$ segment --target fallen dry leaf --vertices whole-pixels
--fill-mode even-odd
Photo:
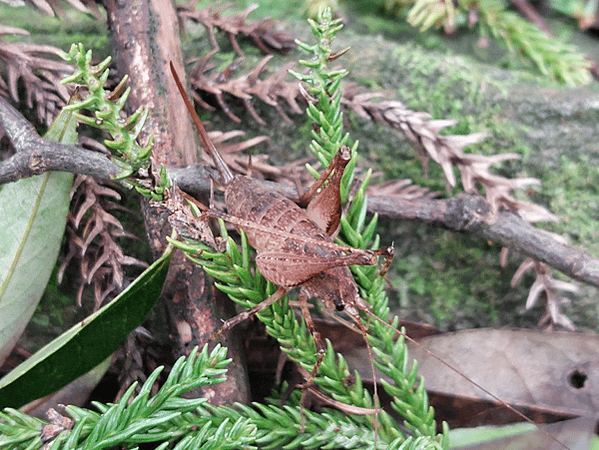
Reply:
[[[550,421],[568,417],[596,415],[599,410],[599,335],[565,332],[543,332],[507,329],[475,329],[426,337],[420,340],[420,344],[504,401],[535,414],[535,420]],[[468,423],[459,421],[458,426],[470,426],[483,423],[490,418],[493,423],[506,423],[515,419],[513,414],[467,380],[448,368],[421,348],[410,344],[410,358],[418,361],[420,375],[424,376],[426,387],[431,395],[431,403],[438,403],[436,409],[452,409],[446,413],[451,417],[459,414],[453,409],[459,407],[465,409],[465,416],[472,420]],[[355,368],[367,379],[371,378],[368,359],[365,350],[357,349],[344,355],[351,367]],[[473,402],[482,402],[488,404],[486,408],[475,406]]]

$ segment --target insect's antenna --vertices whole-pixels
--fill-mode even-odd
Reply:
[[[374,410],[375,419],[374,426],[375,435],[374,442],[374,449],[377,450],[377,444],[379,420],[380,401],[378,394],[378,386],[374,364],[373,360],[374,360],[372,348],[368,339],[368,329],[365,327],[360,318],[358,310],[351,305],[346,305],[344,311],[352,318],[352,322],[347,321],[341,317],[335,314],[330,314],[333,318],[355,332],[361,334],[366,345],[373,381],[373,388]]]
[[[361,311],[363,311],[370,317],[398,333],[410,342],[438,361],[443,365],[488,395],[500,404],[527,422],[532,424],[538,427],[535,422],[519,411],[475,381],[469,378],[467,375],[457,368],[448,363],[442,358],[400,330],[397,329],[379,317],[367,308]],[[541,431],[566,450],[572,450],[545,430],[539,429]]]
[[[226,185],[233,180],[234,176],[218,151],[210,139],[201,121],[197,115],[191,101],[186,93],[172,62],[170,60],[170,68],[179,91],[192,118],[195,126],[199,134],[204,146],[212,158],[222,178],[221,182]]]
[[[361,329],[366,346],[369,359],[370,367],[373,378],[373,394],[375,414],[374,433],[374,450],[378,449],[377,448],[377,444],[379,421],[379,416],[380,402],[378,394],[378,386],[373,359],[373,354],[372,349],[368,340],[367,331],[360,320],[359,325]]]

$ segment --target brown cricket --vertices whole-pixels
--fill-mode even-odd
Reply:
[[[258,269],[266,279],[280,287],[275,293],[251,309],[241,313],[225,322],[215,337],[277,301],[292,287],[300,286],[299,302],[302,314],[318,348],[318,359],[304,386],[304,394],[316,375],[324,357],[325,348],[309,312],[308,302],[309,298],[319,298],[327,308],[346,312],[356,324],[370,350],[367,338],[367,330],[360,318],[360,311],[392,328],[450,369],[476,386],[507,408],[529,422],[533,421],[408,336],[373,314],[368,305],[359,295],[358,288],[348,266],[353,265],[375,265],[379,256],[385,256],[387,260],[381,273],[385,274],[393,255],[393,246],[374,251],[339,245],[332,241],[338,231],[341,212],[340,183],[343,172],[351,157],[351,150],[343,145],[322,175],[301,198],[299,204],[308,202],[305,210],[283,195],[268,189],[251,177],[233,174],[213,144],[187,95],[171,62],[170,67],[178,88],[197,129],[203,144],[213,160],[220,174],[228,213],[210,208],[202,214],[207,217],[220,218],[237,226],[245,232],[249,244],[257,251],[256,262]],[[555,441],[565,448],[564,444],[545,432]],[[371,366],[374,379],[374,369],[371,356]]]
[[[257,251],[256,262],[257,267],[263,277],[280,287],[275,293],[252,309],[241,313],[223,324],[217,335],[264,309],[282,297],[289,288],[300,286],[299,301],[303,316],[316,344],[318,351],[317,361],[303,389],[311,384],[324,358],[325,347],[315,327],[309,311],[308,300],[317,297],[330,309],[343,310],[350,316],[365,337],[367,332],[361,321],[358,310],[370,311],[366,302],[360,298],[357,285],[349,269],[349,265],[375,265],[380,254],[391,260],[393,253],[393,246],[376,251],[360,249],[338,245],[332,241],[339,228],[341,211],[340,184],[344,169],[352,157],[349,147],[342,146],[327,169],[302,198],[309,201],[307,208],[303,209],[287,197],[268,189],[251,177],[233,174],[209,138],[188,97],[171,62],[171,69],[177,85],[196,126],[204,146],[212,158],[221,176],[220,184],[225,188],[224,196],[228,214],[211,208],[202,215],[224,219],[244,230],[249,244]],[[316,194],[327,180],[326,185]]]

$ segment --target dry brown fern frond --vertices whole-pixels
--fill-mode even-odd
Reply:
[[[457,183],[453,169],[455,165],[459,170],[463,189],[467,192],[479,193],[479,188],[483,188],[488,202],[494,210],[509,210],[519,214],[525,221],[556,221],[556,217],[541,206],[515,199],[510,192],[516,189],[523,189],[529,185],[540,184],[539,180],[532,178],[519,178],[511,179],[493,174],[490,170],[491,166],[503,161],[519,159],[520,155],[510,153],[490,156],[463,153],[463,149],[467,146],[479,142],[486,137],[486,133],[476,133],[468,135],[441,135],[438,131],[457,122],[452,120],[431,120],[430,114],[408,110],[401,102],[393,100],[372,101],[373,98],[382,97],[382,94],[362,93],[354,87],[346,90],[342,100],[345,105],[361,116],[400,130],[417,145],[422,157],[425,171],[431,159],[441,165],[449,187],[454,187]]]
[[[0,40],[0,58],[6,65],[5,79],[0,76],[0,94],[6,97],[10,96],[15,102],[19,102],[19,81],[21,81],[25,94],[26,106],[32,110],[35,106],[37,116],[41,123],[50,125],[55,117],[68,100],[70,93],[67,87],[59,83],[64,75],[72,72],[73,68],[58,57],[61,50],[53,46],[24,43],[8,43]],[[50,56],[57,57],[53,60]]]
[[[284,53],[296,47],[295,38],[284,31],[274,29],[276,21],[269,18],[264,18],[252,23],[246,22],[248,16],[258,5],[252,5],[240,14],[225,16],[220,14],[233,4],[225,4],[217,8],[210,7],[198,10],[195,8],[199,0],[193,0],[187,4],[177,7],[181,28],[185,31],[185,20],[190,19],[200,23],[205,27],[214,50],[220,50],[213,30],[216,29],[226,34],[234,50],[240,57],[244,56],[236,38],[240,34],[250,38],[263,52],[268,54],[274,52]]]
[[[77,303],[81,305],[84,288],[93,284],[95,304],[93,309],[97,310],[104,302],[117,294],[124,288],[126,283],[124,266],[147,267],[146,263],[124,254],[123,250],[117,242],[119,238],[137,239],[136,236],[124,230],[119,220],[108,211],[130,211],[109,199],[121,200],[121,195],[114,189],[115,185],[109,181],[98,181],[89,176],[77,175],[71,191],[72,209],[69,214],[66,228],[68,247],[68,252],[59,269],[59,282],[61,282],[66,268],[73,259],[78,260],[82,279],[77,297]]]
[[[63,9],[62,9],[58,0],[25,0],[25,3],[34,8],[42,11],[51,16],[57,15],[64,18],[66,15]],[[104,20],[98,8],[95,0],[66,0],[70,5],[80,11],[87,14],[92,14],[99,20]]]
[[[569,330],[574,330],[575,328],[571,320],[560,311],[561,306],[569,303],[569,299],[565,297],[559,297],[556,291],[565,291],[575,293],[579,291],[578,286],[572,283],[555,279],[551,275],[551,269],[545,264],[528,257],[520,266],[512,278],[511,283],[512,287],[516,286],[527,271],[534,270],[536,277],[535,281],[530,289],[525,308],[528,310],[535,306],[539,300],[545,301],[546,307],[546,311],[539,321],[539,326],[545,328],[552,328],[557,325]]]
[[[135,390],[136,394],[140,391],[143,384],[147,379],[147,374],[152,373],[158,366],[157,360],[161,360],[157,350],[158,345],[154,337],[148,330],[141,326],[139,326],[128,336],[126,341],[115,354],[112,364],[112,368],[117,370],[119,390],[112,401],[118,402],[133,383],[137,383]],[[151,395],[155,395],[161,384],[161,377],[152,384]]]
[[[298,83],[285,82],[288,71],[295,63],[290,63],[272,73],[264,79],[259,78],[272,56],[266,57],[249,73],[232,79],[231,74],[236,68],[236,61],[221,72],[214,71],[214,65],[210,64],[210,59],[216,51],[212,51],[198,62],[190,72],[190,81],[193,88],[201,92],[214,96],[222,110],[227,114],[230,119],[238,123],[242,120],[234,115],[225,100],[225,93],[240,100],[254,119],[262,126],[266,125],[265,121],[259,117],[251,103],[252,97],[257,97],[265,103],[275,108],[286,122],[291,122],[284,109],[281,100],[285,101],[290,111],[300,115],[303,111],[299,106],[296,100],[301,98]],[[198,95],[194,97],[202,106],[209,109],[214,109]]]

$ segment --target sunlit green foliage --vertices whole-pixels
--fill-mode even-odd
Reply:
[[[516,12],[508,9],[509,3],[505,0],[485,0],[481,1],[465,0],[454,1],[450,0],[439,1],[435,0],[385,0],[385,7],[403,17],[413,26],[423,31],[432,27],[442,28],[451,33],[459,27],[467,27],[476,28],[480,34],[482,43],[492,38],[502,41],[512,54],[525,58],[533,64],[539,72],[548,77],[571,86],[588,84],[591,80],[590,65],[587,59],[573,45],[567,44],[564,40],[548,34]]]

